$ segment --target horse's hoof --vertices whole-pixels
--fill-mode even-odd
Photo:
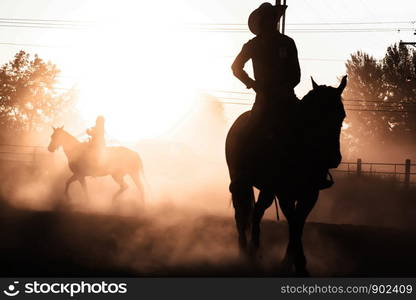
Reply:
[[[288,255],[286,255],[280,264],[279,269],[282,274],[282,275],[289,276],[293,273],[294,269],[294,265],[293,258]]]
[[[71,209],[71,202],[66,199],[63,200],[65,201],[60,200],[59,202],[58,200],[55,207],[57,211],[67,211]]]
[[[258,241],[256,242],[255,240],[251,240],[248,247],[248,251],[249,257],[252,261],[257,261],[255,260],[261,259],[261,255],[259,253],[259,245]]]
[[[246,250],[247,248],[247,240],[246,236],[242,235],[240,235],[238,239],[238,243],[240,250],[242,249]]]
[[[306,265],[307,263],[306,258],[303,253],[300,253],[296,255],[294,261],[294,265],[296,270],[306,270]]]
[[[239,256],[242,260],[247,262],[251,261],[251,256],[249,248],[247,245],[247,243],[240,243],[239,246]]]
[[[257,250],[249,249],[247,252],[247,256],[251,264],[252,263],[256,263],[258,258],[257,254]]]
[[[239,251],[239,257],[242,262],[245,262],[250,261],[249,254],[247,249],[244,249],[240,248]]]
[[[305,266],[305,268],[299,269],[296,268],[295,272],[295,276],[298,277],[310,277],[310,273],[309,272],[306,268]]]

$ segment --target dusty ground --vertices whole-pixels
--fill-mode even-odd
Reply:
[[[14,208],[3,203],[0,207],[0,276],[7,276],[267,276],[286,276],[279,271],[279,264],[287,241],[286,222],[267,221],[263,223],[262,258],[258,265],[251,265],[239,259],[236,244],[236,235],[233,218],[208,215],[196,216],[167,209],[161,212],[150,212],[134,218],[67,211],[34,211]],[[304,241],[311,276],[416,276],[416,232],[400,229],[391,229],[363,226],[308,223],[305,230]]]

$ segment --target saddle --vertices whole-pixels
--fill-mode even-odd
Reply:
[[[100,171],[107,163],[108,157],[107,152],[107,148],[104,146],[100,146],[94,143],[94,142],[88,141],[90,142],[85,143],[85,154],[88,158],[88,167],[93,170],[97,170],[98,174]]]

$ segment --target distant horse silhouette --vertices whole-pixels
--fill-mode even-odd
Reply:
[[[116,200],[128,187],[124,180],[124,175],[129,175],[137,186],[142,201],[144,201],[144,180],[142,163],[139,155],[135,152],[124,147],[105,147],[100,158],[100,162],[98,164],[97,153],[91,150],[91,146],[87,143],[82,143],[63,129],[63,127],[58,128],[53,128],[53,132],[51,136],[51,141],[48,147],[49,152],[53,152],[62,145],[64,152],[68,159],[68,165],[73,174],[66,182],[65,193],[69,197],[68,190],[71,183],[77,180],[79,181],[85,193],[88,197],[87,187],[85,177],[90,176],[98,177],[102,176],[111,175],[114,180],[119,184],[120,188],[113,196],[113,200]]]
[[[282,265],[290,272],[294,271],[299,275],[307,276],[306,262],[302,242],[302,235],[305,222],[316,202],[319,194],[319,179],[326,175],[327,171],[326,163],[331,151],[327,151],[329,146],[339,148],[339,137],[345,112],[341,97],[347,82],[345,75],[338,88],[317,85],[312,79],[313,89],[299,102],[297,115],[292,118],[297,125],[295,147],[288,156],[281,158],[274,149],[279,149],[279,144],[284,144],[285,140],[279,140],[277,136],[263,145],[257,145],[257,153],[253,157],[253,164],[247,172],[247,164],[241,156],[247,140],[245,135],[251,112],[244,112],[234,123],[230,129],[226,141],[226,157],[231,180],[230,188],[235,214],[235,218],[239,239],[240,251],[249,257],[255,257],[260,243],[260,223],[266,209],[272,205],[275,195],[279,200],[280,205],[289,225],[289,240]],[[254,198],[253,187],[259,188],[260,193],[256,203]],[[251,227],[251,239],[248,244],[246,233]]]

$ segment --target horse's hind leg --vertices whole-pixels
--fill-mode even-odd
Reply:
[[[272,205],[274,199],[274,195],[273,191],[261,190],[258,199],[254,207],[252,227],[251,242],[253,252],[253,256],[257,252],[260,242],[260,223],[266,209]]]
[[[282,271],[286,272],[291,273],[294,265],[294,259],[295,261],[294,254],[294,242],[296,239],[294,238],[296,230],[294,230],[296,226],[295,223],[295,218],[296,204],[295,200],[291,197],[285,196],[280,194],[279,196],[278,194],[280,207],[288,223],[289,229],[289,241],[286,249],[286,253],[282,262]]]
[[[240,253],[247,254],[247,241],[246,232],[250,225],[250,220],[253,208],[254,200],[254,194],[253,189],[251,186],[243,184],[237,184],[232,182],[230,185],[230,190],[232,194],[232,200],[235,211],[235,218],[239,239],[239,243]]]
[[[303,247],[302,239],[303,231],[306,220],[316,203],[319,195],[319,190],[310,190],[310,191],[303,193],[299,196],[299,200],[296,206],[295,217],[295,221],[292,227],[290,234],[293,237],[295,245],[295,263],[295,268],[297,273],[302,275],[307,274],[306,265],[307,262],[304,254]]]
[[[123,175],[115,174],[113,174],[112,177],[115,181],[119,184],[120,188],[113,196],[113,201],[115,201],[127,188],[128,187],[124,180]]]
[[[145,200],[145,188],[143,182],[143,175],[137,172],[138,173],[134,172],[130,174],[129,174],[132,179],[134,182],[140,194],[140,199],[144,204]]]
[[[82,177],[78,178],[79,181],[85,194],[87,200],[89,200],[88,186],[87,188],[87,186],[85,177]]]

